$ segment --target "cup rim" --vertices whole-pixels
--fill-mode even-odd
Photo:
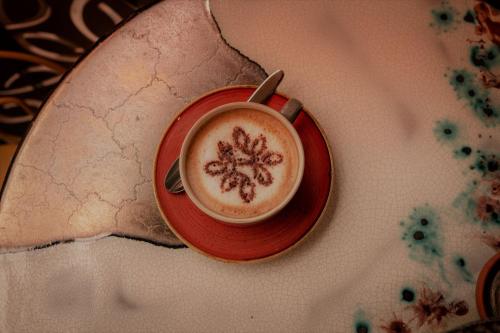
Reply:
[[[211,217],[222,222],[235,225],[246,225],[264,221],[277,213],[289,203],[296,193],[303,179],[305,159],[302,142],[294,126],[280,112],[273,109],[266,105],[252,102],[232,102],[217,107],[209,111],[195,122],[184,139],[181,149],[179,160],[179,169],[182,183],[186,193],[195,206]],[[270,210],[262,214],[255,216],[246,218],[228,217],[214,211],[205,206],[197,197],[187,180],[187,176],[185,171],[186,157],[186,153],[194,136],[204,124],[217,115],[237,108],[244,108],[251,109],[268,114],[279,120],[289,131],[294,139],[298,153],[298,161],[299,159],[297,174],[294,185],[288,194],[280,203]]]
[[[476,305],[480,316],[482,320],[491,319],[492,314],[491,312],[489,295],[488,291],[495,276],[491,274],[495,273],[495,271],[499,269],[500,261],[500,252],[491,257],[482,268],[477,279],[476,286]]]

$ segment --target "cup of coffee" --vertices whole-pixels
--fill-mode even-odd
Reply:
[[[265,105],[248,102],[236,102],[223,105],[212,110],[197,121],[187,134],[182,146],[179,161],[179,170],[183,186],[191,201],[202,211],[213,218],[223,222],[243,225],[262,221],[272,216],[282,209],[292,199],[302,180],[304,168],[304,152],[300,138],[291,123],[281,114]]]

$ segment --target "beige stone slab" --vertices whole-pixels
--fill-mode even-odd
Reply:
[[[226,44],[221,37],[217,27],[203,1],[167,1],[159,4],[135,17],[102,42],[70,72],[42,108],[17,157],[7,182],[0,204],[0,250],[9,251],[60,241],[106,236],[112,234],[143,239],[170,246],[180,246],[180,242],[163,223],[155,203],[151,180],[153,163],[156,148],[165,129],[172,119],[186,104],[207,91],[233,84],[257,84],[266,76],[263,70]]]

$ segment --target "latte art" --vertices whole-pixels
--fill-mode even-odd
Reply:
[[[201,204],[211,211],[229,218],[249,218],[261,215],[280,205],[292,190],[299,173],[299,151],[295,140],[290,131],[281,120],[263,111],[242,108],[229,110],[214,116],[201,126],[193,136],[186,150],[185,168],[186,172],[185,176],[192,193]]]
[[[218,160],[212,161],[205,164],[204,169],[206,173],[212,176],[221,176],[221,181],[220,188],[222,192],[230,191],[237,187],[242,200],[247,203],[251,202],[256,196],[256,183],[267,187],[273,183],[273,177],[268,168],[283,162],[283,155],[280,153],[269,151],[267,145],[267,140],[265,136],[261,134],[256,138],[252,140],[242,127],[237,126],[233,130],[232,137],[233,141],[232,144],[224,141],[219,141],[217,145],[218,153]],[[240,167],[247,166],[251,167],[252,173],[250,176]]]

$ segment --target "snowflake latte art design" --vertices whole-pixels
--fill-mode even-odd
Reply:
[[[291,191],[297,179],[299,167],[299,154],[296,142],[289,129],[278,119],[264,112],[248,109],[235,109],[218,114],[206,122],[193,137],[187,152],[186,167],[188,181],[198,200],[209,209],[221,215],[230,217],[245,218],[261,215],[279,205]]]
[[[221,141],[218,142],[218,160],[212,161],[205,164],[204,169],[206,173],[212,176],[222,176],[220,188],[224,192],[229,191],[238,186],[241,199],[247,203],[251,202],[255,197],[256,193],[255,189],[256,185],[255,181],[264,186],[270,186],[273,182],[273,177],[268,168],[283,162],[283,157],[281,153],[271,152],[267,150],[267,140],[265,136],[261,134],[255,139],[251,140],[250,136],[240,127],[235,127],[232,134],[233,144]],[[252,168],[253,178],[240,170],[240,166],[249,166]]]

